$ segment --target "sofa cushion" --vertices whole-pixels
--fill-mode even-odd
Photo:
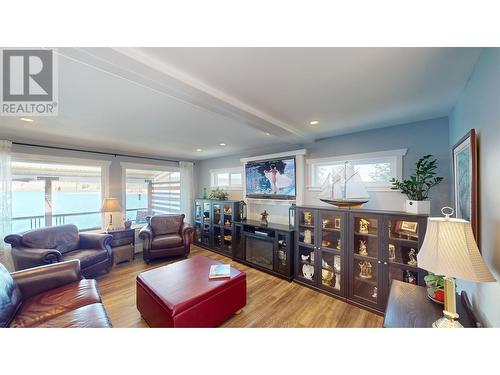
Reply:
[[[108,260],[108,255],[107,250],[103,249],[80,249],[82,250],[77,250],[66,253],[62,255],[63,261],[66,261],[76,259],[80,259],[80,266],[82,270],[88,267],[96,264],[100,262]]]
[[[184,214],[179,215],[177,214],[170,215],[159,215],[153,216],[150,220],[150,225],[153,231],[153,236],[158,236],[158,235],[179,233],[184,220]]]
[[[183,242],[182,237],[178,234],[164,234],[166,235],[161,235],[154,237],[151,244],[151,248],[154,250],[157,249],[162,249],[175,247],[182,246]]]
[[[36,326],[48,320],[83,306],[95,303],[100,303],[101,299],[97,289],[95,280],[84,279],[77,282],[70,283],[58,288],[53,289],[43,293],[38,294],[23,301],[22,305],[11,324],[10,327],[27,327]]]
[[[32,248],[51,249],[55,249],[63,254],[70,251],[77,249],[79,244],[79,234],[78,229],[75,225],[70,224],[66,225],[49,227],[27,231],[22,236],[22,244],[27,247]]]
[[[22,301],[22,295],[19,287],[5,267],[0,263],[0,328],[7,327],[13,319],[16,313],[21,305]]]
[[[101,303],[96,303],[81,307],[57,316],[33,327],[40,328],[108,328],[112,327],[104,307]]]

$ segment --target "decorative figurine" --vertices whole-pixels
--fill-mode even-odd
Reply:
[[[371,279],[372,277],[372,267],[371,263],[367,261],[362,261],[364,262],[359,262],[360,272],[359,276],[366,279]]]
[[[124,221],[124,228],[126,229],[130,229],[132,225],[132,221],[129,219],[128,219]]]
[[[366,244],[366,240],[361,240],[359,241],[360,243],[359,250],[359,254],[363,256],[367,256],[368,254]]]
[[[364,234],[368,234],[369,232],[369,228],[370,222],[367,220],[362,218],[359,222],[359,232]]]
[[[322,268],[331,269],[332,269],[331,265],[329,265],[323,258],[322,261]]]
[[[310,254],[310,259],[311,263],[314,263],[315,255],[314,251],[313,250]]]
[[[312,231],[308,229],[307,228],[304,232],[304,238],[303,242],[307,244],[311,244],[312,242]]]
[[[408,252],[409,259],[410,260],[406,263],[411,266],[417,267],[416,250],[413,248],[412,247],[409,253]]]
[[[328,228],[329,226],[330,220],[328,219],[323,219],[322,222],[322,227],[324,228]]]
[[[331,246],[331,242],[327,240],[322,240],[322,247],[325,247],[330,248]]]
[[[391,244],[389,244],[389,259],[390,261],[394,261],[395,259],[395,245]]]
[[[310,256],[311,255],[301,255],[301,258],[304,262],[308,260]]]
[[[334,280],[334,274],[333,272],[329,270],[323,269],[322,272],[322,281],[323,285],[330,286],[330,287],[334,285],[333,278]]]
[[[337,243],[336,249],[341,250],[341,240],[339,239],[338,238]]]
[[[265,209],[264,211],[260,213],[261,217],[261,225],[266,226],[268,225],[268,221],[267,219],[269,215]]]
[[[303,212],[303,217],[305,226],[306,225],[312,225],[312,213],[308,211],[304,211],[306,212]]]
[[[231,226],[231,223],[229,219],[226,219],[225,224],[227,226]]]
[[[371,297],[375,299],[377,298],[377,294],[378,292],[377,287],[374,287],[372,293]]]
[[[311,280],[313,280],[314,270],[314,265],[304,264],[302,268],[302,271],[304,278]]]
[[[407,270],[404,271],[403,281],[408,283],[416,285],[417,283],[416,277],[415,276],[411,271]]]
[[[341,277],[340,274],[335,273],[334,280],[334,288],[338,290],[340,290],[340,281]]]

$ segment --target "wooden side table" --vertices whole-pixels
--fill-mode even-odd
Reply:
[[[393,279],[390,291],[383,326],[387,328],[428,328],[432,327],[432,323],[443,316],[443,306],[431,301],[427,296],[426,288],[403,282]],[[459,296],[456,297],[457,311],[459,315],[459,322],[465,327],[475,327],[474,323],[470,318],[470,313]]]
[[[122,262],[129,261],[135,259],[135,229],[131,228],[132,229],[120,229],[104,232],[107,234],[111,234],[113,238],[110,245],[112,249],[113,253],[114,265]]]

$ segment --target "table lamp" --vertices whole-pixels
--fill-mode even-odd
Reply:
[[[449,218],[455,211],[449,207],[444,207],[441,211],[445,217],[428,218],[427,228],[424,240],[417,257],[419,267],[435,274],[444,276],[444,291],[445,295],[443,317],[433,323],[433,328],[459,328],[463,326],[457,321],[459,316],[456,311],[456,301],[455,278],[480,282],[492,282],[496,281],[483,261],[474,237],[470,223],[461,219]]]
[[[112,221],[112,213],[115,212],[121,212],[122,210],[117,198],[105,198],[103,201],[102,207],[101,208],[101,212],[106,213],[110,213],[110,220],[106,230],[109,231],[113,230]]]

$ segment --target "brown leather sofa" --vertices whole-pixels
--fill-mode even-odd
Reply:
[[[184,222],[185,214],[170,214],[168,215],[156,215],[148,218],[148,225],[142,228],[139,233],[139,237],[143,240],[143,259],[148,263],[154,259],[175,256],[186,256],[189,254],[193,228]]]
[[[112,327],[101,300],[95,280],[84,279],[80,271],[80,263],[77,259],[64,262],[47,265],[16,272],[10,274],[2,264],[0,264],[0,327],[37,328],[60,327],[84,327],[101,328]]]
[[[112,235],[92,233],[79,233],[78,229],[75,225],[70,224],[66,225],[49,227],[27,231],[22,234],[12,234],[5,237],[4,241],[12,246],[12,255],[16,271],[43,265],[76,259],[80,260],[81,271],[84,276],[88,277],[104,270],[108,271],[112,268],[113,260],[112,251],[110,245],[112,239]]]

